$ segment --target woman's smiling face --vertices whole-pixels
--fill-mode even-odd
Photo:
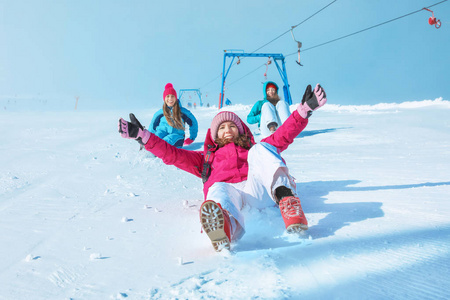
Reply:
[[[218,133],[217,134],[218,138],[233,139],[239,136],[239,132],[238,128],[235,123],[230,121],[226,121],[226,122],[221,123],[218,129]]]

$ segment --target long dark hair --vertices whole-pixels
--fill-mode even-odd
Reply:
[[[247,134],[239,134],[239,136],[234,138],[234,139],[217,138],[214,140],[215,142],[219,147],[220,148],[230,143],[232,143],[236,144],[236,145],[248,150],[249,149],[253,146],[250,138]]]
[[[170,126],[175,128],[184,130],[185,129],[181,114],[181,107],[180,107],[178,99],[177,100],[172,108],[172,110],[164,101],[163,108],[163,112],[166,119],[166,120]]]
[[[274,105],[275,105],[281,100],[279,95],[277,93],[272,97],[268,97],[267,95],[266,99],[271,103]]]

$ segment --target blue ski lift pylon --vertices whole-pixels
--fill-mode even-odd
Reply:
[[[283,55],[279,53],[249,53],[239,52],[241,53],[227,52],[225,49],[224,53],[224,57],[222,77],[222,81],[220,97],[219,102],[219,109],[223,108],[224,102],[224,86],[226,78],[236,56],[239,59],[245,57],[265,57],[272,58],[275,63],[278,70],[281,78],[284,84],[283,89],[285,101],[290,105],[292,104],[292,100],[289,87],[284,58],[285,59]],[[227,58],[231,58],[231,61],[226,71],[226,66]],[[280,67],[280,65],[278,61],[282,62]],[[242,49],[238,51],[243,51]]]
[[[200,89],[180,89],[178,95],[179,93],[179,100],[181,101],[183,93],[186,92],[194,92],[198,95],[200,103],[199,103],[202,108],[203,105]]]

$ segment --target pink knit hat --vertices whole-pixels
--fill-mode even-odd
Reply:
[[[175,89],[174,89],[172,84],[171,83],[167,83],[165,87],[165,89],[163,93],[163,101],[166,97],[166,96],[171,94],[175,96],[177,99],[177,94]]]
[[[210,129],[211,129],[211,136],[214,141],[217,136],[219,126],[224,122],[229,121],[230,121],[236,124],[237,127],[240,134],[244,134],[244,127],[243,127],[241,119],[234,113],[229,111],[224,111],[219,113],[213,118]]]

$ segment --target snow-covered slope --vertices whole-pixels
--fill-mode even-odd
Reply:
[[[307,128],[283,155],[294,177],[310,227],[305,236],[291,236],[284,233],[283,222],[277,209],[245,210],[247,233],[233,248],[232,252],[215,253],[206,235],[201,233],[198,210],[203,198],[201,180],[140,151],[137,142],[122,139],[117,132],[117,119],[128,115],[128,111],[101,112],[88,111],[30,112],[1,110],[0,115],[1,136],[0,151],[0,299],[294,299],[450,299],[450,201],[450,102],[440,99],[431,101],[371,106],[327,106],[313,115]],[[199,137],[188,149],[200,150],[209,124],[217,109],[199,108],[193,111],[199,120]],[[133,111],[144,124],[149,123],[155,110]],[[237,112],[244,120],[250,106],[233,106],[227,109]]]

